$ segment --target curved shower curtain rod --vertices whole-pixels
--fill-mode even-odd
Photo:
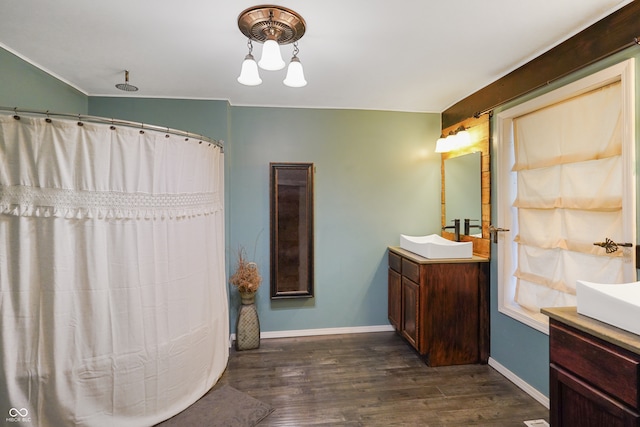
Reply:
[[[40,115],[48,117],[56,117],[77,119],[78,121],[82,121],[115,125],[125,126],[127,127],[158,131],[200,140],[217,146],[224,150],[223,140],[216,140],[202,135],[180,130],[137,122],[88,115],[65,113],[53,113],[48,111],[30,110],[6,107],[0,107],[0,112],[10,112],[16,115],[19,113],[34,115]]]

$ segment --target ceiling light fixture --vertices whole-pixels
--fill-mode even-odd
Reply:
[[[299,52],[297,41],[305,34],[306,24],[303,18],[297,13],[284,7],[271,5],[262,5],[246,9],[238,16],[238,26],[240,30],[248,39],[249,54],[245,56],[238,82],[245,85],[253,86],[258,85],[262,82],[258,72],[258,66],[265,70],[273,71],[283,69],[285,65],[280,52],[280,45],[294,43],[293,55],[290,62],[284,84],[291,87],[302,87],[307,84],[300,61],[297,56]],[[261,58],[257,65],[252,55],[252,40],[264,44]]]
[[[134,91],[138,91],[138,87],[137,87],[133,85],[129,84],[129,71],[125,69],[125,83],[120,83],[115,85],[115,87],[121,90],[130,92]]]

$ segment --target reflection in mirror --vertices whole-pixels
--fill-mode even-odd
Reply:
[[[271,163],[270,184],[270,191],[271,283],[271,299],[307,297],[313,297],[313,163]]]
[[[473,237],[482,237],[482,206],[481,183],[481,152],[475,152],[459,156],[449,158],[444,161],[445,216],[447,225],[452,225],[454,219],[460,219],[461,234],[467,234]],[[470,229],[466,231],[465,218],[470,220]]]

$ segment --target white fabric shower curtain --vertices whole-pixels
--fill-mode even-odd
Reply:
[[[151,426],[187,408],[213,386],[225,369],[229,352],[228,306],[224,256],[223,153],[217,145],[153,131],[66,120],[0,115],[0,410],[0,419],[12,417],[41,427],[82,426]]]

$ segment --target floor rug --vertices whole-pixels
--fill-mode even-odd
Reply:
[[[173,417],[157,425],[156,427],[181,427],[188,426],[211,427],[252,427],[256,425],[273,411],[272,407],[228,385],[224,385],[209,392],[187,409]]]

